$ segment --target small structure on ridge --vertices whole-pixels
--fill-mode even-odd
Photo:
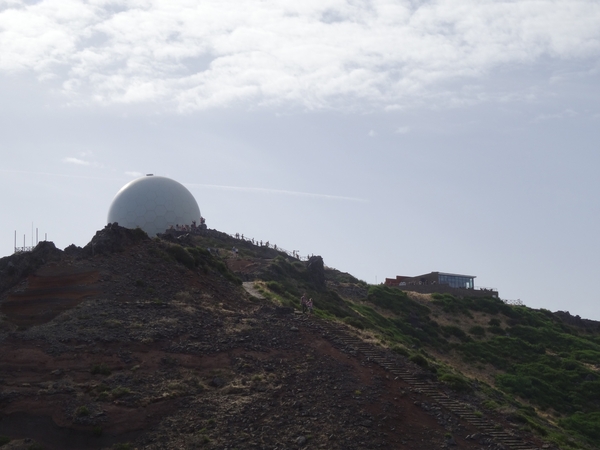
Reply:
[[[403,290],[424,293],[449,293],[463,295],[463,296],[492,297],[498,298],[498,290],[491,288],[475,287],[474,282],[476,276],[439,272],[433,272],[413,277],[407,276],[396,276],[396,278],[386,278],[384,285],[389,286],[397,287]]]

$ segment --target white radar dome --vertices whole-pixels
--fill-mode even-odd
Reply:
[[[108,213],[108,224],[116,222],[121,226],[132,229],[139,227],[152,237],[159,233],[164,233],[169,227],[179,225],[187,225],[191,226],[194,221],[199,226],[201,222],[201,214],[197,203],[192,194],[181,184],[169,178],[158,176],[149,175],[131,181],[120,189],[113,200]]]

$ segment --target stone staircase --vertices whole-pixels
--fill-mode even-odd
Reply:
[[[396,359],[386,355],[383,351],[375,346],[349,334],[341,327],[329,322],[313,317],[309,319],[297,318],[303,325],[319,333],[333,343],[334,345],[352,349],[351,354],[361,354],[370,361],[376,363],[395,376],[408,384],[415,392],[425,395],[444,409],[454,414],[459,418],[477,428],[481,434],[487,436],[496,443],[501,444],[508,450],[539,450],[531,444],[526,442],[519,437],[502,430],[501,426],[484,417],[480,412],[474,412],[472,407],[450,398],[441,389],[438,383],[423,379],[416,376],[415,372]]]

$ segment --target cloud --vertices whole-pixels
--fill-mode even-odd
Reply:
[[[294,191],[263,188],[242,187],[236,186],[215,185],[188,183],[182,183],[188,186],[192,186],[211,189],[229,190],[234,191],[247,192],[263,194],[267,194],[284,195],[306,197],[330,200],[337,200],[357,202],[368,202],[368,200],[359,198],[334,195],[302,192]]]
[[[63,161],[64,163],[87,166],[91,165],[91,163],[87,161],[72,157],[67,157],[63,159]]]
[[[67,164],[72,164],[82,166],[88,166],[102,169],[104,166],[103,164],[97,161],[90,161],[85,159],[72,157],[65,157],[62,161]],[[85,157],[92,155],[91,152],[83,152],[79,154]]]
[[[596,61],[600,53],[600,3],[587,0],[531,0],[509,1],[450,0],[444,1],[330,0],[297,2],[268,0],[206,0],[202,2],[187,0],[136,0],[128,3],[111,0],[42,0],[32,4],[24,0],[0,0],[0,72],[15,73],[26,71],[35,73],[42,82],[57,86],[73,101],[107,104],[155,104],[182,111],[241,105],[288,105],[311,109],[400,108],[417,102],[450,102],[464,95],[477,99],[477,93],[460,94],[447,84],[487,76],[499,67],[532,64],[543,59],[562,61]]]
[[[402,127],[398,127],[395,131],[396,134],[406,134],[410,131],[410,127],[408,126],[400,126]]]
[[[537,123],[549,120],[556,120],[566,118],[572,118],[580,115],[575,111],[571,109],[567,109],[558,113],[542,114],[538,115],[533,121],[533,122]]]

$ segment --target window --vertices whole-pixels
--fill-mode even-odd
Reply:
[[[459,276],[460,275],[439,274],[439,283],[448,285],[453,288],[474,289],[474,281],[473,277]]]

